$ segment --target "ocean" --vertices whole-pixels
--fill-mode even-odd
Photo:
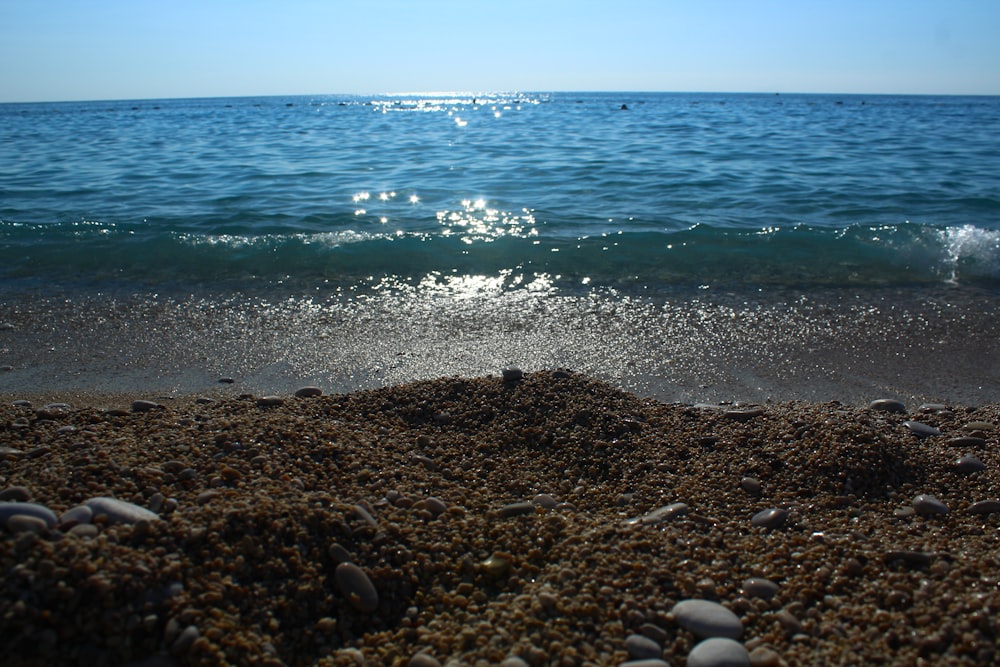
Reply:
[[[4,104],[0,111],[0,392],[60,389],[196,391],[232,374],[254,391],[281,390],[309,380],[342,391],[436,375],[496,373],[504,366],[574,367],[655,397],[680,400],[827,398],[858,400],[874,394],[945,400],[1000,400],[1000,356],[995,332],[1000,300],[1000,97],[772,94],[562,93],[463,94],[441,93]]]

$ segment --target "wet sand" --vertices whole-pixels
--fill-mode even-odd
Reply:
[[[687,598],[717,601],[739,617],[741,643],[757,665],[854,664],[990,664],[997,661],[1000,602],[1000,461],[1000,403],[928,406],[904,399],[906,413],[872,410],[866,402],[888,396],[871,391],[862,404],[796,401],[717,405],[672,404],[631,394],[580,373],[543,371],[506,382],[493,375],[450,377],[305,399],[280,390],[280,401],[205,382],[219,392],[213,402],[161,391],[88,394],[75,408],[11,405],[20,392],[6,392],[0,407],[0,448],[0,490],[8,500],[32,501],[61,514],[94,497],[111,497],[155,510],[158,518],[114,525],[105,518],[47,526],[21,520],[0,535],[0,630],[7,664],[292,665],[618,665],[651,641],[667,664],[682,665],[699,639],[673,614],[674,604]],[[921,437],[907,421],[935,427],[941,434]],[[70,395],[40,384],[50,400]]]

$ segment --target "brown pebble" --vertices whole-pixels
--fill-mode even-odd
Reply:
[[[372,613],[377,609],[379,600],[377,592],[372,582],[364,570],[350,562],[341,562],[335,570],[335,579],[338,587],[345,596],[350,604],[356,609],[364,613]]]

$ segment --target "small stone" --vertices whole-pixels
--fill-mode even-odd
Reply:
[[[759,646],[750,651],[749,655],[751,667],[778,667],[781,663],[781,659],[778,653],[771,649],[765,646]]]
[[[502,661],[500,664],[500,667],[530,667],[528,663],[522,658],[517,656],[510,656]]]
[[[750,667],[751,663],[749,654],[741,643],[729,638],[717,638],[705,639],[696,645],[689,654],[686,663],[687,667]]]
[[[558,504],[554,497],[547,493],[540,493],[533,497],[531,502],[535,505],[548,509],[555,508]]]
[[[11,486],[0,491],[0,501],[19,502],[27,502],[32,498],[31,493],[26,487],[20,486]]]
[[[706,600],[694,599],[688,599],[677,603],[672,610],[674,617],[681,626],[699,638],[724,637],[732,639],[738,639],[744,630],[739,618],[731,611],[720,604]]]
[[[787,510],[776,508],[769,508],[754,515],[751,520],[752,525],[772,529],[780,528],[785,522],[787,518]]]
[[[431,496],[417,503],[418,508],[425,509],[435,516],[437,516],[443,513],[447,510],[447,503],[437,497]]]
[[[946,514],[950,511],[945,504],[932,495],[920,494],[915,497],[912,503],[913,508],[917,513],[927,515],[941,515]]]
[[[689,509],[687,504],[678,502],[657,509],[643,516],[639,521],[642,525],[650,525],[673,520],[674,519],[686,515]]]
[[[222,377],[218,379],[218,383],[223,384],[232,384],[236,381],[233,378],[229,377]]]
[[[132,412],[139,413],[143,413],[159,409],[163,406],[155,402],[147,400],[134,400],[131,405]]]
[[[981,421],[974,421],[967,423],[963,428],[968,431],[992,431],[996,429],[996,425],[989,422]]]
[[[441,667],[441,663],[436,658],[424,652],[420,652],[411,657],[408,663],[408,667]]]
[[[641,625],[639,629],[641,633],[661,645],[669,638],[668,632],[656,624],[647,622]]]
[[[746,492],[750,494],[756,495],[760,494],[762,488],[761,483],[756,477],[743,477],[740,481],[741,488]]]
[[[315,397],[322,396],[323,392],[321,388],[313,386],[308,386],[297,389],[294,395],[301,398]]]
[[[86,505],[78,505],[66,511],[59,516],[59,525],[62,527],[71,527],[80,524],[86,524],[91,522],[93,515],[93,510]]]
[[[196,498],[196,503],[201,506],[205,505],[221,495],[220,491],[209,489],[199,493]]]
[[[185,655],[201,634],[196,626],[189,625],[181,632],[171,645],[171,652],[176,655]]]
[[[970,474],[984,470],[986,467],[984,463],[975,456],[962,456],[955,463],[955,470],[962,474]]]
[[[774,597],[779,589],[779,585],[765,578],[749,578],[744,580],[742,586],[744,594],[748,597],[752,597],[768,600]]]
[[[791,612],[786,609],[782,609],[775,614],[774,617],[789,635],[793,635],[802,633],[803,629],[801,622]]]
[[[906,413],[906,405],[900,401],[892,399],[878,399],[873,401],[869,405],[869,409],[879,411],[893,413]]]
[[[258,398],[256,402],[259,407],[274,407],[283,405],[284,399],[279,396],[273,395],[269,395]]]
[[[503,555],[494,553],[480,564],[482,571],[489,576],[495,578],[499,578],[504,576],[510,571],[511,562],[509,558]]]
[[[946,444],[953,447],[960,448],[981,448],[986,446],[986,440],[983,438],[972,436],[960,436],[949,439]]]
[[[971,504],[968,508],[968,512],[976,514],[987,514],[1000,512],[1000,500],[988,499],[986,500],[978,501]]]
[[[502,370],[502,379],[504,383],[520,381],[523,377],[524,374],[522,370],[516,367],[509,367]]]
[[[921,438],[941,435],[940,430],[935,427],[916,421],[906,421],[902,423],[914,434]]]
[[[631,657],[635,659],[660,658],[662,654],[662,648],[657,642],[645,636],[638,634],[632,634],[627,637],[625,641],[626,649]]]
[[[535,509],[535,505],[531,502],[520,502],[506,505],[498,510],[500,517],[507,518],[522,515],[526,515],[534,513]]]
[[[49,527],[47,523],[44,519],[38,517],[25,514],[16,514],[7,518],[6,525],[7,529],[14,533],[23,533],[28,532],[40,535],[46,532]]]
[[[896,518],[905,519],[913,516],[917,513],[912,506],[905,506],[907,507],[897,508],[893,510],[893,516]]]
[[[926,567],[933,561],[933,554],[918,551],[906,550],[893,550],[887,552],[884,556],[885,563],[890,564],[896,562],[902,562],[910,566],[919,567]]]
[[[92,524],[86,523],[82,523],[72,527],[67,534],[84,539],[90,539],[96,537],[99,533],[99,528]]]
[[[133,524],[141,520],[155,521],[159,520],[159,516],[147,509],[129,502],[107,497],[95,497],[84,502],[93,512],[95,518],[104,515],[109,523]]]
[[[378,594],[370,578],[361,568],[350,562],[341,562],[335,570],[335,580],[338,587],[353,607],[363,613],[372,613],[378,608]]]
[[[14,502],[0,501],[0,523],[5,524],[10,517],[17,515],[24,515],[36,517],[46,522],[47,527],[53,527],[57,525],[58,519],[56,515],[50,509],[43,505],[27,502]]]
[[[650,659],[631,660],[619,664],[619,667],[671,667],[669,663],[661,659],[650,658]]]
[[[749,408],[747,409],[734,409],[726,410],[723,414],[724,417],[739,422],[745,422],[757,417],[762,416],[765,411],[761,408]]]

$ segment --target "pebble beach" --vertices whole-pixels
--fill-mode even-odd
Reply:
[[[993,664],[1000,658],[997,633],[1000,608],[1000,405],[910,404],[877,396],[858,406],[835,402],[671,403],[639,397],[581,373],[559,370],[526,372],[511,368],[481,377],[445,377],[337,395],[310,386],[287,394],[3,396],[0,408],[0,635],[7,665],[404,665],[532,665],[741,665]]]

